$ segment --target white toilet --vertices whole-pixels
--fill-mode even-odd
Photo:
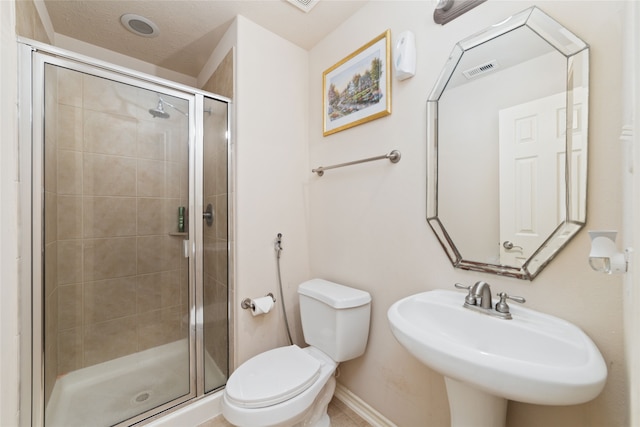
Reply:
[[[258,355],[245,362],[230,376],[223,395],[222,412],[227,421],[240,427],[302,426],[319,427],[331,426],[326,409],[335,389],[334,373],[339,362],[350,360],[360,356],[364,353],[368,338],[371,295],[366,292],[320,279],[314,279],[301,284],[298,289],[302,325],[305,341],[310,345],[303,349],[295,345],[273,349]]]

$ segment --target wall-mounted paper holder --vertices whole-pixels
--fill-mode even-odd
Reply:
[[[248,298],[244,298],[241,303],[241,307],[244,309],[249,309],[253,310],[255,309],[255,305],[252,299]],[[276,300],[272,292],[265,295],[271,297],[275,304]]]

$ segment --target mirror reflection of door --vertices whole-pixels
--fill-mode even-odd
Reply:
[[[500,264],[522,266],[566,217],[565,165],[566,161],[566,110],[567,94],[563,92],[504,109],[499,112],[500,176]],[[572,183],[580,183],[578,177],[586,172],[586,156],[581,126],[584,122],[581,91],[576,91],[576,100],[573,111],[572,130],[572,152],[575,168],[571,171]],[[574,187],[575,196],[581,195],[585,189]]]

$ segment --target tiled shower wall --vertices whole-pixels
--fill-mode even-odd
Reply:
[[[47,277],[46,305],[49,370],[49,384],[53,364],[58,375],[177,340],[188,336],[188,262],[182,255],[182,240],[188,237],[176,233],[178,206],[188,206],[188,128],[186,116],[170,110],[171,119],[154,119],[147,111],[157,105],[158,98],[154,92],[61,68],[57,72],[57,98],[55,120],[48,115],[46,119],[55,121],[55,135],[46,135],[47,145],[54,146],[57,159],[45,168],[52,194],[46,209],[47,237],[52,250],[45,253],[45,261],[55,273]],[[174,105],[184,101],[164,96]]]

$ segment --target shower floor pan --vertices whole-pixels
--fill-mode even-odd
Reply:
[[[78,370],[58,378],[46,409],[45,426],[50,427],[93,427],[114,425],[166,403],[189,392],[188,345],[186,339],[153,348],[137,353]],[[209,355],[205,353],[206,390],[210,390],[224,384],[225,376]]]

